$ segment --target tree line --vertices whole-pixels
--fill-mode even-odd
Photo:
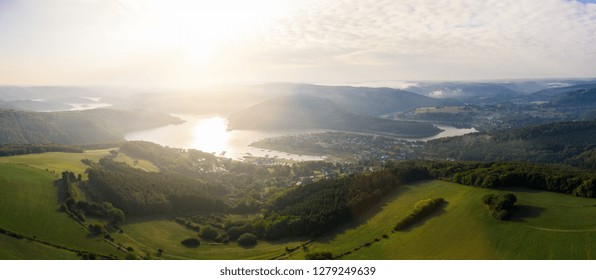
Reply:
[[[123,163],[116,162],[107,158],[102,158],[98,165],[88,170],[89,184],[103,195],[106,200],[130,215],[144,215],[174,213],[181,213],[206,210],[213,211],[225,211],[227,208],[222,199],[212,194],[217,192],[217,186],[210,186],[201,181],[174,173],[161,173],[147,172],[133,168]]]
[[[53,144],[37,144],[25,145],[8,144],[0,146],[0,156],[9,156],[29,154],[33,154],[51,152],[79,153],[83,152],[82,148],[74,146],[61,145]]]
[[[577,121],[575,122],[561,122],[501,131],[490,133],[483,133],[438,139],[427,142],[422,153],[426,158],[451,158],[456,160],[473,161],[506,161],[552,163],[563,163],[584,168],[595,168],[593,152],[596,147],[596,121]]]
[[[72,217],[82,223],[86,222],[86,217],[89,216],[109,219],[112,224],[117,227],[125,222],[125,214],[121,209],[114,207],[111,203],[107,202],[98,203],[93,201],[78,200],[72,195],[76,184],[80,184],[82,180],[81,173],[77,177],[72,171],[65,171],[61,173],[61,179],[57,182],[59,189],[59,198],[61,202],[61,209],[66,212]]]
[[[263,230],[262,234],[264,238],[273,239],[290,236],[318,236],[331,230],[369,209],[388,193],[407,183],[430,178],[427,170],[411,165],[400,165],[400,167],[367,174],[362,174],[334,180],[325,180],[304,186],[291,188],[270,200],[265,206],[265,216],[260,222],[260,226]]]

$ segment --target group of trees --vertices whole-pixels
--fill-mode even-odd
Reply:
[[[318,236],[332,229],[369,209],[379,201],[383,196],[407,182],[430,178],[427,171],[412,165],[406,165],[369,174],[363,174],[339,179],[319,181],[309,185],[291,188],[275,197],[265,205],[266,213],[265,217],[260,223],[263,230],[263,237],[269,239],[276,239],[288,236]]]
[[[548,191],[570,194],[583,197],[596,197],[596,175],[594,172],[563,166],[526,163],[494,163],[489,166],[473,168],[454,174],[453,180],[458,183],[486,188],[498,188],[508,186],[517,186]]]
[[[596,197],[596,173],[589,170],[561,165],[515,162],[476,162],[458,161],[454,162],[448,161],[427,161],[419,160],[405,163],[416,166],[421,169],[425,169],[431,178],[451,181],[462,184],[485,188],[521,187],[567,194],[583,197]]]
[[[221,199],[212,194],[212,190],[218,188],[206,184],[198,180],[174,173],[164,173],[147,172],[127,166],[123,163],[114,162],[110,159],[105,158],[100,160],[100,164],[94,167],[88,171],[89,179],[89,185],[102,194],[105,199],[124,211],[127,215],[142,215],[176,213],[181,213],[206,210],[211,211],[224,211],[228,208]]]
[[[495,161],[507,161],[553,163],[564,163],[585,168],[594,168],[593,157],[579,157],[584,153],[594,150],[596,146],[596,121],[578,121],[576,122],[561,122],[501,131],[490,133],[474,134],[455,137],[442,138],[427,142],[422,152],[426,157],[437,158],[452,158],[458,160]]]
[[[93,201],[78,200],[72,195],[76,184],[80,184],[82,180],[82,175],[75,176],[73,172],[69,171],[65,171],[61,173],[61,178],[58,182],[60,200],[62,201],[62,209],[81,222],[85,221],[87,216],[109,219],[113,226],[119,226],[125,222],[125,214],[121,209],[114,207],[110,202],[104,202],[100,203]]]
[[[444,198],[437,198],[435,199],[427,199],[419,201],[415,204],[414,209],[410,214],[399,221],[393,229],[397,231],[404,230],[428,216],[440,208],[444,206],[445,202]]]
[[[510,218],[514,210],[514,205],[517,201],[516,196],[510,193],[501,195],[495,194],[489,194],[485,195],[482,199],[484,204],[488,207],[489,212],[491,216],[499,220],[506,220]]]

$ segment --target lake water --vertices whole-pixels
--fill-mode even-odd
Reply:
[[[323,130],[299,130],[277,131],[235,130],[229,132],[227,119],[219,116],[204,116],[171,114],[185,121],[184,123],[176,125],[170,125],[162,127],[130,133],[124,136],[126,140],[143,140],[153,142],[165,146],[189,149],[195,149],[224,156],[229,158],[241,160],[246,156],[271,157],[277,157],[296,160],[321,160],[325,157],[317,156],[294,155],[282,152],[262,149],[248,146],[252,143],[266,138],[287,135],[295,135],[305,133],[323,132]]]
[[[142,140],[156,143],[165,146],[188,149],[195,149],[224,156],[229,158],[241,160],[246,156],[271,157],[276,157],[295,160],[321,160],[325,157],[298,155],[252,147],[251,143],[267,138],[272,137],[329,131],[330,130],[297,130],[275,131],[237,130],[229,131],[227,119],[220,116],[183,115],[171,114],[185,121],[185,123],[129,133],[125,136],[125,140]],[[444,137],[456,136],[477,131],[473,129],[459,129],[448,126],[437,126],[445,131],[432,137],[407,140],[420,140],[424,141]]]

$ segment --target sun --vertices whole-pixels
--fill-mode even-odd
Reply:
[[[116,32],[123,48],[130,52],[135,52],[140,54],[157,52],[180,55],[197,63],[205,63],[215,58],[220,51],[240,40],[264,32],[274,19],[283,17],[287,9],[288,1],[282,0],[253,0],[249,1],[241,0],[177,0],[171,1],[157,0],[135,2],[124,7],[123,26]]]

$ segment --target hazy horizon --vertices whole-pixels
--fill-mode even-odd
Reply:
[[[187,89],[229,84],[294,83],[370,85],[398,81],[543,79],[569,77],[587,78],[596,76],[596,37],[596,1],[555,0],[541,1],[478,1],[464,0],[444,2],[351,1],[331,0],[322,1],[258,0],[248,2],[236,0],[204,1],[123,1],[65,0],[31,1],[2,0],[0,4],[0,59],[0,84],[17,85],[74,85],[175,88]]]

